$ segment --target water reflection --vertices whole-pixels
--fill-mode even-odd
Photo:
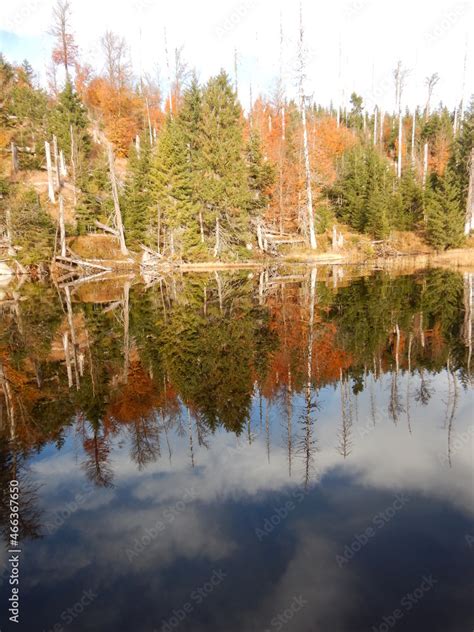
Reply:
[[[364,630],[379,626],[424,573],[434,572],[439,582],[430,594],[397,623],[398,629],[453,629],[468,621],[469,599],[465,589],[472,580],[465,535],[472,531],[472,275],[440,270],[396,277],[383,273],[354,279],[337,271],[216,273],[163,278],[147,287],[127,278],[117,282],[59,287],[24,283],[20,289],[6,289],[0,307],[0,451],[3,490],[11,478],[18,478],[22,491],[22,537],[25,547],[24,626],[39,622],[46,630],[59,620],[63,609],[73,605],[85,589],[96,589],[98,596],[67,630],[173,629],[200,630],[277,630],[274,620],[299,596],[308,601],[287,624],[290,630]],[[407,494],[408,504],[377,530],[373,541],[341,567],[336,558],[393,503],[396,493]],[[226,576],[199,604],[189,596],[220,569]],[[178,628],[169,621],[189,600],[192,609]],[[5,490],[0,517],[4,538],[8,527],[8,505]],[[460,571],[452,577],[453,559]]]

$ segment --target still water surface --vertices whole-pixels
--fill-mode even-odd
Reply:
[[[362,278],[337,269],[299,272],[201,274],[166,278],[147,287],[131,279],[65,288],[29,283],[4,289],[0,306],[0,449],[2,488],[2,532],[0,606],[1,630],[237,632],[276,631],[303,632],[416,631],[469,632],[473,627],[474,551],[472,369],[472,275],[442,270],[396,276],[380,272]],[[19,480],[21,503],[20,625],[8,624],[9,480]]]

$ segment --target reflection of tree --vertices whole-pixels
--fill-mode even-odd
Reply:
[[[94,423],[86,430],[86,435],[83,439],[83,445],[87,458],[83,463],[83,467],[89,480],[100,487],[112,487],[113,471],[109,463],[110,447],[110,443],[107,437],[103,433],[103,428],[99,427]]]
[[[3,539],[7,544],[10,536],[10,500],[9,485],[11,480],[17,480],[19,484],[19,536],[20,542],[28,538],[37,538],[41,536],[41,512],[37,507],[39,486],[32,481],[26,464],[28,453],[20,453],[14,442],[1,441],[0,447],[0,528]]]
[[[426,377],[425,372],[422,367],[419,371],[420,379],[418,388],[415,392],[415,401],[422,404],[422,405],[426,406],[429,402],[433,393],[433,390],[430,385],[430,381]]]
[[[314,436],[314,424],[312,415],[317,406],[312,396],[313,345],[314,341],[314,318],[316,283],[316,269],[312,268],[309,278],[308,307],[308,327],[306,351],[306,383],[304,391],[304,400],[305,402],[304,411],[301,417],[302,431],[298,444],[298,451],[302,456],[304,463],[304,485],[306,489],[310,482],[314,469],[314,457],[316,450],[316,440]]]
[[[341,415],[341,426],[338,433],[338,442],[337,451],[345,458],[347,458],[351,452],[352,444],[351,434],[353,421],[352,416],[352,408],[350,398],[350,391],[348,378],[343,374],[341,369],[340,378]]]
[[[130,440],[130,454],[133,461],[137,463],[139,470],[145,469],[146,465],[154,461],[161,456],[160,431],[155,415],[152,414],[147,417],[141,416],[128,425]]]

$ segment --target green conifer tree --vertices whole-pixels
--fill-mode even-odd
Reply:
[[[202,108],[202,149],[200,158],[201,186],[200,190],[204,209],[204,220],[207,233],[213,234],[216,254],[237,245],[241,245],[251,240],[251,231],[248,212],[249,200],[249,193],[245,158],[242,111],[227,75],[223,70],[218,76],[210,79],[204,90]]]
[[[127,174],[125,182],[122,207],[124,226],[127,238],[127,243],[133,248],[137,248],[140,243],[146,243],[149,225],[150,210],[153,201],[151,187],[151,151],[148,134],[144,133],[140,139],[139,151],[134,144],[130,150]]]
[[[192,178],[190,172],[188,158],[188,149],[184,132],[179,120],[169,116],[161,133],[156,153],[153,159],[151,175],[154,199],[150,212],[151,235],[156,236],[155,246],[165,246],[169,255],[186,259],[196,258],[202,254],[203,246],[201,242],[197,217],[197,207],[192,194]]]

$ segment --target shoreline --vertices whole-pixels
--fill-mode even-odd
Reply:
[[[415,254],[411,253],[404,253],[380,257],[364,257],[358,253],[322,253],[318,255],[299,255],[295,253],[286,256],[276,257],[268,257],[257,260],[234,262],[217,261],[164,263],[164,265],[156,267],[152,272],[167,274],[175,272],[206,272],[232,270],[263,270],[269,267],[318,266],[344,266],[383,269],[398,269],[402,268],[419,269],[431,267],[446,267],[459,269],[465,271],[474,271],[474,248],[460,248],[442,252],[424,253]],[[104,271],[104,277],[114,276],[126,273],[136,275],[143,274],[139,261],[131,261],[130,258],[124,259],[96,259],[89,261],[103,265],[109,266],[110,270]],[[21,273],[16,265],[16,270],[8,265],[11,260],[3,258],[0,270],[0,281],[16,277],[33,276],[31,272]],[[49,273],[54,279],[62,274],[50,263],[42,263],[49,268]],[[78,274],[79,278],[89,276]]]

